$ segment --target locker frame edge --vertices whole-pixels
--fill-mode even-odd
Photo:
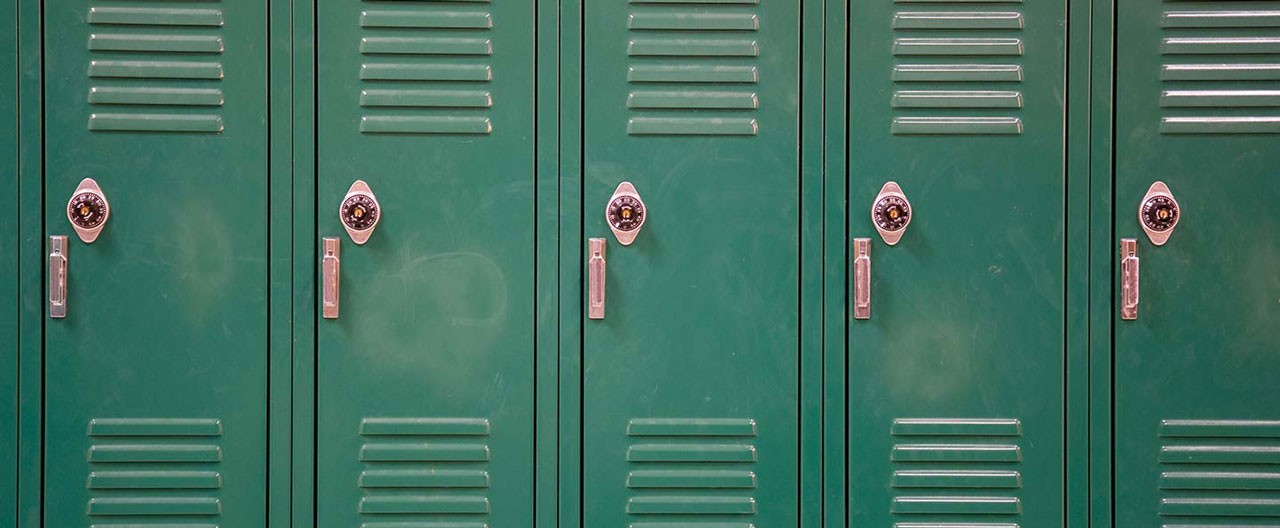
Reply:
[[[0,334],[3,344],[0,348],[0,437],[5,445],[17,445],[17,384],[19,277],[18,231],[20,208],[14,207],[0,219],[0,254],[3,261],[0,265],[0,298],[5,303],[0,308]],[[6,111],[0,112],[0,119],[6,131],[0,134],[0,145],[7,153],[5,166],[0,169],[0,199],[7,203],[18,203],[18,111],[17,78],[18,74],[17,29],[16,22],[5,27],[0,33],[5,42],[0,48],[5,55],[6,66],[0,73],[13,89],[11,100],[0,104]],[[17,450],[10,449],[0,461],[0,512],[0,526],[11,526],[16,522],[17,506]],[[13,1],[0,6],[0,19],[16,21],[17,2]]]
[[[42,256],[44,243],[43,215],[36,215],[33,222],[31,218],[19,219],[19,291],[20,301],[18,338],[19,342],[18,491],[17,526],[24,528],[39,528],[42,520],[41,498],[42,476],[42,410],[43,284]],[[18,202],[43,204],[42,172],[43,168],[42,107],[41,0],[18,0],[17,22],[19,45],[19,195]]]

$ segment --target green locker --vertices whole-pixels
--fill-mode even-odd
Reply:
[[[119,2],[104,0],[76,0],[43,4],[44,153],[44,218],[48,255],[44,332],[43,520],[50,527],[169,525],[263,526],[266,511],[267,381],[267,235],[266,10],[261,0]]]
[[[849,6],[848,146],[849,318],[848,323],[848,480],[850,526],[1060,526],[1064,523],[1066,209],[1064,155],[1065,30],[1066,2],[899,1],[853,2]]]
[[[14,208],[0,218],[0,444],[17,447],[18,375],[19,238],[18,233],[21,208]],[[17,30],[15,21],[0,29],[0,153],[0,199],[7,203],[18,203],[18,149]],[[18,449],[10,448],[0,458],[0,512],[0,526],[10,526],[16,521],[10,513],[16,512]],[[0,20],[16,21],[15,3],[9,2],[0,7]]]
[[[799,97],[800,1],[735,0],[591,0],[583,3],[583,204],[584,291],[588,308],[582,331],[582,509],[585,528],[693,525],[738,526],[794,526],[799,523],[800,241]]]
[[[534,380],[534,138],[534,2],[442,1],[317,2],[317,206],[320,258],[316,348],[316,523],[318,527],[387,526],[527,526],[533,516]]]
[[[1273,525],[1280,521],[1280,415],[1275,404],[1280,392],[1275,376],[1280,370],[1280,220],[1275,208],[1280,187],[1280,2],[1262,0],[1237,2],[1181,1],[1152,2],[1118,10],[1116,25],[1114,204],[1112,263],[1116,281],[1113,309],[1114,360],[1114,522],[1116,526]]]

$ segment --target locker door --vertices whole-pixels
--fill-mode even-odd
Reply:
[[[341,237],[337,318],[318,320],[317,517],[319,527],[390,526],[527,526],[533,514],[534,227],[534,2],[440,1],[318,2],[318,226],[321,237]],[[364,245],[354,244],[338,214],[355,180],[365,180],[379,207],[361,214],[378,220]],[[351,209],[347,219],[359,222]]]
[[[115,2],[103,0],[69,0],[44,4],[45,168],[44,227],[48,235],[66,235],[67,316],[45,320],[45,382],[44,523],[57,528],[120,525],[179,525],[264,526],[266,498],[267,238],[266,10],[261,0]],[[98,222],[105,206],[110,214],[93,244],[83,243],[74,232],[67,213],[81,215],[83,226]],[[68,202],[85,177],[97,181],[107,200]],[[55,269],[48,293],[57,294]]]
[[[850,522],[857,526],[1061,526],[1063,521],[1064,383],[1064,46],[1065,2],[886,2],[852,2],[850,16],[849,233],[868,238],[868,260],[852,261],[848,367]],[[904,202],[880,193],[890,180],[898,185]],[[869,300],[867,319],[860,318],[859,299]],[[896,246],[884,241],[899,236]]]
[[[1114,513],[1116,526],[1156,526],[1274,524],[1280,522],[1280,413],[1275,404],[1280,397],[1280,250],[1280,218],[1275,205],[1280,198],[1280,85],[1280,2],[1263,0],[1246,2],[1172,1],[1141,4],[1118,10],[1115,143],[1114,238],[1134,238],[1138,277],[1136,320],[1120,319],[1121,299],[1116,298],[1114,327]],[[1144,223],[1163,228],[1159,218],[1140,219],[1140,210],[1154,181],[1165,183],[1178,207],[1177,222],[1161,247],[1145,234]],[[1160,204],[1152,204],[1147,213],[1159,214]]]
[[[584,509],[586,528],[705,522],[785,526],[798,524],[798,250],[799,246],[798,97],[798,1],[708,0],[669,2],[595,0],[584,3],[584,227],[588,237],[606,237],[605,319],[585,320],[583,351]],[[619,244],[605,220],[605,208],[623,181],[632,183],[645,208],[644,224],[630,247]]]

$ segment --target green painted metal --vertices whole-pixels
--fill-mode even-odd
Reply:
[[[46,233],[70,235],[68,317],[44,320],[44,522],[46,526],[86,526],[118,522],[178,522],[183,519],[243,526],[261,524],[266,515],[267,425],[267,191],[267,12],[262,2],[227,0],[200,8],[213,18],[177,21],[144,16],[153,13],[188,16],[183,4],[148,4],[149,11],[129,11],[112,3],[85,0],[44,7],[45,140],[44,217]],[[84,177],[93,177],[103,188],[113,212],[101,236],[91,246],[77,241],[66,218],[66,201]],[[101,92],[164,94],[194,90],[218,94],[220,104],[178,104],[157,96],[145,104],[117,104],[92,98]],[[218,488],[166,478],[189,470],[216,474]],[[223,72],[219,79],[198,78],[179,64],[200,64]],[[124,487],[91,478],[135,475],[147,472]],[[121,24],[102,13],[123,13],[131,24]]]
[[[1114,318],[1114,518],[1116,526],[1273,523],[1280,514],[1280,496],[1270,481],[1280,448],[1279,414],[1273,403],[1280,395],[1274,374],[1280,371],[1280,274],[1280,217],[1274,209],[1280,193],[1276,167],[1280,164],[1280,116],[1273,91],[1280,80],[1280,49],[1264,47],[1275,38],[1274,1],[1247,4],[1159,3],[1119,10],[1116,21],[1114,238],[1138,238],[1140,263],[1140,302],[1137,320],[1119,320],[1118,299],[1108,307]],[[1137,214],[1147,188],[1157,179],[1166,183],[1181,207],[1178,225],[1165,245],[1154,247],[1143,233]],[[1111,246],[1111,263],[1116,269],[1118,247]]]
[[[697,2],[658,4],[613,0],[583,3],[583,122],[582,213],[585,237],[609,237],[605,319],[582,321],[582,515],[586,527],[669,522],[748,522],[758,525],[798,525],[801,521],[801,386],[819,379],[803,380],[802,360],[821,361],[815,336],[801,333],[800,318],[804,300],[820,297],[818,282],[801,280],[801,267],[802,245],[802,195],[819,202],[820,171],[802,171],[800,156],[800,2]],[[647,205],[646,224],[632,245],[625,247],[612,238],[602,210],[621,181],[631,181]],[[737,488],[679,487],[677,477],[664,478],[665,491],[642,487],[642,471],[673,471],[692,480],[722,471],[753,480]],[[575,254],[580,274],[587,260],[585,251]]]
[[[266,527],[289,527],[291,517],[291,456],[294,439],[291,433],[293,357],[296,336],[293,314],[293,230],[294,178],[291,152],[293,95],[291,58],[293,54],[291,0],[270,0],[268,4],[268,40],[270,44],[268,58],[269,170],[272,177],[269,182],[268,226],[269,286],[268,302],[269,354],[268,435],[267,514]],[[310,356],[311,349],[302,351]]]
[[[317,219],[319,236],[342,236],[339,318],[317,320],[316,523],[320,528],[386,522],[471,522],[505,526],[527,524],[534,513],[535,355],[535,236],[539,220],[536,208],[535,5],[527,2],[413,3],[317,3]],[[359,178],[366,181],[380,202],[379,223],[366,244],[357,246],[345,234],[336,211],[350,185]]]
[[[14,207],[0,218],[0,442],[8,446],[17,446],[19,318],[19,242],[18,229],[22,208]],[[0,5],[0,20],[15,21],[0,27],[0,154],[0,200],[4,203],[17,203],[19,197],[18,162],[18,93],[16,1]],[[6,449],[0,457],[0,527],[11,527],[16,524],[17,492],[17,449]]]
[[[17,526],[24,528],[39,528],[41,521],[42,480],[43,328],[45,306],[43,284],[44,248],[43,215],[20,214],[18,220],[19,293],[18,322],[18,439]],[[19,156],[18,191],[20,203],[42,203],[43,177],[42,60],[41,13],[38,0],[19,0],[17,22],[18,30]]]
[[[1067,314],[1067,192],[1080,196],[1064,170],[1066,2],[992,4],[961,2],[938,6],[906,2],[851,3],[848,83],[849,237],[871,237],[871,319],[848,321],[848,500],[850,525],[883,526],[917,523],[1009,523],[1050,526],[1064,524],[1067,327],[1074,324]],[[890,248],[878,235],[868,213],[886,181],[897,181],[912,204],[912,220],[900,242]],[[973,471],[991,478],[972,482]]]

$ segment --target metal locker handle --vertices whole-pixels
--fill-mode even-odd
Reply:
[[[67,313],[67,276],[68,272],[67,245],[67,236],[50,236],[50,252],[48,258],[49,295],[49,314],[51,318],[65,318]]]
[[[1138,316],[1138,307],[1140,299],[1140,287],[1139,258],[1137,254],[1137,241],[1133,238],[1121,239],[1121,272],[1122,276],[1121,295],[1121,320],[1135,320]]]
[[[869,255],[871,238],[855,238],[853,250],[854,278],[854,305],[853,310],[855,319],[869,319],[871,310],[871,263]]]
[[[589,319],[603,319],[605,315],[605,297],[606,263],[605,257],[606,243],[606,238],[589,238],[590,248],[590,254],[588,265],[589,283],[588,287],[589,291],[588,314]]]
[[[338,318],[339,314],[340,257],[340,237],[324,237],[323,242],[322,273],[323,293],[322,291],[323,318],[330,319]]]

